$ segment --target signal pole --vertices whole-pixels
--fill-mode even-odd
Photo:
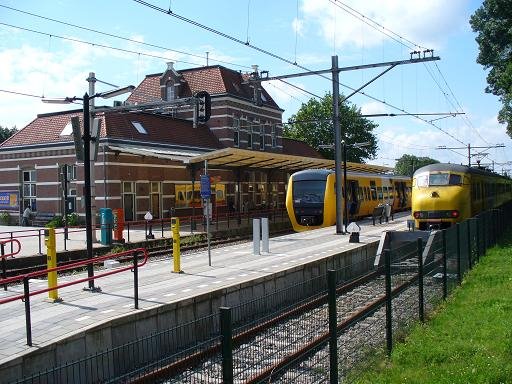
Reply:
[[[438,146],[436,149],[456,150],[465,149],[467,148],[468,154],[468,166],[471,167],[471,159],[472,155],[471,152],[471,148],[476,149],[481,149],[483,150],[476,154],[473,154],[474,156],[479,155],[481,155],[483,151],[490,149],[497,148],[504,148],[505,146],[503,143],[494,145],[484,146],[473,146],[472,148],[470,143],[468,143],[467,147],[454,147]]]

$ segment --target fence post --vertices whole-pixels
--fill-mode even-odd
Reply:
[[[42,255],[41,237],[41,229],[39,229],[38,232],[38,241],[39,255]]]
[[[135,309],[139,309],[138,298],[138,252],[134,251],[133,254],[133,263],[134,283],[134,305]]]
[[[476,226],[476,234],[475,232],[476,238],[476,260],[477,264],[479,262],[480,254],[480,225],[481,219],[480,221],[480,216],[476,216],[475,218]]]
[[[391,258],[390,249],[384,250],[385,264],[385,280],[386,302],[386,337],[387,353],[390,357],[392,350],[392,308],[391,285]]]
[[[231,308],[227,307],[220,307],[221,342],[222,362],[222,371],[223,383],[228,384],[233,384],[233,367],[232,344],[232,333],[231,312]]]
[[[467,243],[468,249],[468,269],[472,269],[472,249],[471,228],[471,224],[473,221],[473,219],[471,217],[468,221],[467,219],[467,233],[468,239]]]
[[[328,270],[328,300],[329,322],[329,350],[330,372],[330,384],[338,384],[338,359],[337,336],[337,316],[336,293],[336,270]]]
[[[418,295],[419,305],[419,318],[421,322],[424,322],[424,291],[423,278],[424,274],[423,267],[423,243],[421,238],[418,238],[417,241],[418,265],[418,291],[419,297]]]
[[[130,243],[130,221],[128,221],[126,222],[127,226],[127,243]]]
[[[457,254],[457,274],[458,282],[460,285],[462,281],[461,260],[461,252],[460,225],[459,223],[456,223],[456,234]]]
[[[26,276],[23,277],[24,297],[25,309],[26,331],[27,346],[32,346],[31,320],[30,307],[29,283],[29,278]]]
[[[442,242],[443,254],[442,258],[443,264],[443,299],[446,300],[447,296],[447,252],[446,239],[446,235],[447,231],[443,229],[442,234]]]
[[[161,238],[164,238],[164,220],[165,219],[161,218]]]

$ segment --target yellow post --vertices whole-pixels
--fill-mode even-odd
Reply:
[[[180,267],[180,232],[179,218],[175,217],[171,219],[171,228],[173,240],[173,273],[181,273],[183,272]]]
[[[56,245],[56,241],[55,228],[50,228],[45,231],[45,244],[47,248],[47,267],[48,269],[57,267]],[[48,288],[55,288],[57,285],[57,272],[53,271],[48,273]],[[52,302],[61,301],[62,299],[58,297],[58,291],[59,290],[55,289],[48,292],[48,300]]]

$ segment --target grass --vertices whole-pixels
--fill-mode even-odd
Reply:
[[[461,286],[457,288],[449,298],[425,324],[417,324],[403,342],[395,345],[390,359],[374,360],[372,365],[356,382],[363,383],[512,383],[512,232],[508,232],[503,242],[488,251],[486,255],[465,277]]]

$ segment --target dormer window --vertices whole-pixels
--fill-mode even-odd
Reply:
[[[71,121],[64,127],[65,128],[61,131],[60,136],[69,136],[73,134],[72,126]]]
[[[146,134],[148,133],[141,123],[136,121],[131,121],[131,123],[138,132],[142,134]]]
[[[175,99],[175,86],[173,81],[169,81],[166,85],[166,99],[167,101],[171,101]]]

